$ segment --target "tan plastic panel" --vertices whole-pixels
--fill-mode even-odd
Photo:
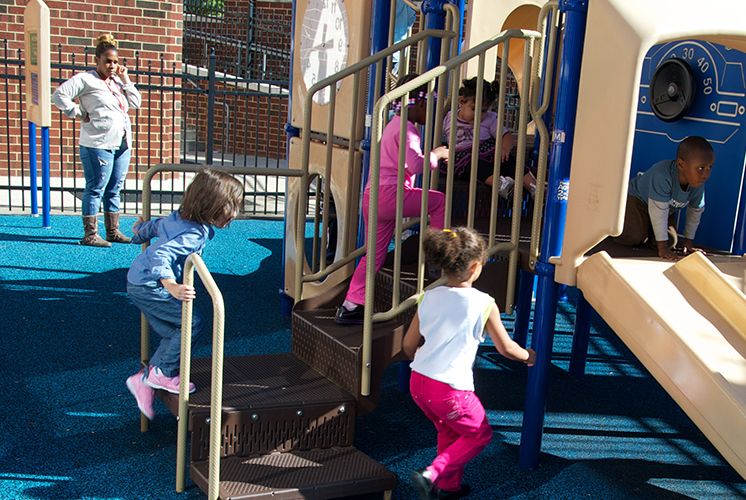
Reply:
[[[655,44],[677,39],[692,38],[713,41],[746,51],[746,3],[742,0],[724,0],[708,3],[705,9],[698,0],[594,0],[589,3],[587,28],[581,72],[568,204],[562,256],[550,260],[556,264],[555,277],[559,283],[575,285],[576,270],[585,252],[609,235],[619,235],[622,229],[634,134],[639,86],[643,60],[648,50]]]
[[[491,0],[477,0],[469,2],[469,14],[467,18],[467,31],[465,35],[466,50],[475,46],[507,29],[521,29],[536,30],[539,12],[545,2],[534,0],[502,0],[498,2]],[[524,44],[522,40],[511,40],[508,62],[510,68],[516,78],[519,90],[521,87]],[[496,75],[496,58],[499,54],[497,49],[486,52],[485,63],[485,75]],[[474,59],[468,63],[465,77],[472,77],[477,75],[478,69],[478,60]],[[486,77],[489,81],[494,78]]]
[[[709,259],[700,253],[695,253],[674,264],[674,268],[689,285],[700,292],[704,300],[714,309],[718,312],[725,321],[746,340],[746,295],[727,279]],[[745,263],[743,259],[738,259]]]
[[[332,150],[331,192],[334,199],[337,216],[338,235],[336,253],[337,257],[342,255],[344,241],[348,241],[348,247],[353,251],[356,247],[359,195],[355,193],[347,193],[348,179],[351,185],[359,187],[362,156],[356,151],[353,171],[348,170],[349,150],[335,146]],[[295,241],[295,229],[298,200],[299,179],[289,176],[287,184],[286,206],[285,267],[285,293],[293,297],[294,291],[296,258]],[[349,277],[354,270],[354,262],[330,274],[323,282],[310,282],[303,285],[302,298],[312,297],[329,289]],[[326,166],[326,145],[311,141],[309,155],[309,174],[323,176]],[[290,168],[297,168],[301,161],[302,140],[298,138],[292,138],[288,149],[288,163]],[[310,264],[304,259],[304,274],[310,274]],[[297,303],[301,298],[294,298]]]
[[[577,284],[588,301],[740,475],[746,478],[746,341],[711,307],[698,289],[679,276],[673,263],[655,259],[611,259],[604,251],[590,256],[578,267]],[[719,257],[714,264],[721,268],[737,269],[743,277],[743,263],[740,257]],[[722,279],[738,280],[737,275]]]
[[[371,0],[344,1],[348,21],[349,45],[346,66],[350,66],[370,55]],[[303,128],[303,116],[304,102],[307,92],[301,68],[299,43],[301,39],[302,22],[308,2],[299,0],[296,5],[294,43],[291,124],[299,128]],[[342,81],[336,99],[334,135],[349,139],[352,121],[351,116],[353,92],[353,77],[349,76]],[[365,101],[367,78],[361,78],[358,93],[357,137],[352,139],[356,141],[362,140],[364,133]],[[326,133],[328,125],[328,113],[329,105],[320,106],[314,102],[312,106],[311,130]]]

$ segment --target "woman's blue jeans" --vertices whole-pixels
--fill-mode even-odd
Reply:
[[[120,206],[120,192],[123,186],[128,172],[131,155],[131,151],[127,146],[126,138],[124,138],[118,150],[108,150],[79,146],[80,157],[84,170],[86,184],[82,200],[82,216],[97,215],[103,198],[104,212],[119,212]]]
[[[161,337],[160,345],[150,360],[150,366],[159,367],[165,376],[170,377],[177,375],[180,367],[180,348],[182,317],[182,302],[172,296],[164,286],[153,287],[128,283],[127,291],[131,299],[144,315],[153,331]],[[203,335],[205,322],[203,316],[193,307],[192,328],[192,346],[196,344]]]

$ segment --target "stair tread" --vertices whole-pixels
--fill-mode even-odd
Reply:
[[[245,356],[228,356],[224,358],[223,403],[224,410],[253,410],[271,408],[293,407],[302,405],[323,404],[331,402],[346,403],[354,403],[354,398],[336,385],[289,353],[274,353]],[[189,403],[190,411],[208,410],[210,406],[212,362],[212,358],[196,358],[192,360],[191,379],[197,388],[196,392],[190,395]],[[173,412],[178,409],[178,395],[157,391],[158,395]]]
[[[395,489],[397,485],[397,478],[395,474],[354,447],[338,447],[328,449],[280,453],[251,457],[229,457],[221,460],[219,497],[223,500],[236,500],[270,498],[274,500],[343,498],[357,495]],[[191,463],[190,476],[203,491],[208,490],[209,461]]]
[[[361,348],[363,339],[363,325],[342,325],[338,324],[333,321],[335,309],[315,309],[317,310],[297,311],[292,312],[300,319],[309,323],[340,344],[345,347],[352,350],[357,350]],[[385,322],[374,323],[372,335],[374,340],[375,339],[392,334],[393,330],[402,324],[401,319],[395,318]]]

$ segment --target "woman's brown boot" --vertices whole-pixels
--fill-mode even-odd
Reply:
[[[85,235],[83,239],[78,244],[97,247],[109,247],[112,245],[103,239],[98,234],[98,219],[96,215],[90,216],[83,216],[83,219]]]
[[[119,229],[119,213],[105,212],[106,240],[110,242],[121,243],[130,243],[131,239],[123,234]]]

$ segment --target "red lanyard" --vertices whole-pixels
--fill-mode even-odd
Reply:
[[[110,87],[109,83],[106,79],[104,82],[107,87],[112,94],[116,99],[120,107],[124,114],[126,114],[126,111],[123,102],[124,98],[121,93],[117,92],[116,92]],[[115,81],[114,83],[115,87],[117,86]]]

